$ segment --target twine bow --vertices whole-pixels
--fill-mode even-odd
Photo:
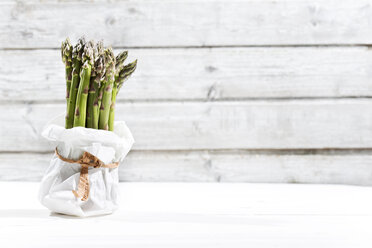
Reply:
[[[90,188],[89,185],[88,168],[91,167],[97,168],[101,167],[108,168],[116,168],[119,166],[119,162],[112,163],[108,164],[104,164],[102,161],[92,154],[88,152],[84,152],[82,157],[80,159],[76,160],[65,158],[60,155],[57,148],[55,148],[55,152],[59,159],[60,159],[65,162],[72,163],[77,163],[81,165],[80,178],[79,177],[78,189],[77,191],[73,190],[72,191],[75,196],[75,197],[79,198],[83,201],[87,200],[89,196],[89,192]]]

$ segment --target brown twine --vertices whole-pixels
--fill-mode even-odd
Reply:
[[[55,148],[56,156],[57,154],[58,158],[65,162],[72,163],[77,163],[81,165],[80,178],[79,177],[78,189],[77,191],[73,190],[72,191],[75,196],[75,197],[79,198],[83,201],[87,200],[89,196],[89,185],[88,168],[91,167],[97,168],[101,167],[108,168],[116,168],[119,166],[119,162],[112,163],[108,164],[105,164],[99,159],[95,156],[88,152],[84,152],[82,157],[80,159],[76,160],[65,158],[60,155],[57,148]]]

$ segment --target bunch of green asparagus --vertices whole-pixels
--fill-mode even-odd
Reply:
[[[66,96],[67,106],[65,126],[67,129],[80,126],[90,128],[108,130],[113,131],[114,127],[115,107],[116,97],[123,84],[136,69],[137,60],[124,66],[124,62],[128,56],[128,52],[124,51],[115,56],[111,47],[105,49],[101,41],[95,44],[93,41],[86,42],[84,38],[79,39],[76,45],[72,46],[68,37],[62,44],[61,50],[62,60],[65,65],[66,89]]]

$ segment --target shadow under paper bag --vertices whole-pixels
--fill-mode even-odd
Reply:
[[[76,163],[71,163],[65,162],[58,158],[57,154],[54,154],[49,166],[42,180],[39,195],[39,199],[41,203],[53,212],[83,217],[107,214],[111,213],[118,208],[118,168],[88,167],[89,192],[88,200],[84,201],[76,197],[73,193],[78,187],[80,177],[81,165]],[[115,132],[87,128],[83,127],[76,127],[69,129],[64,129],[64,116],[59,116],[48,124],[42,132],[42,136],[51,142],[57,149],[60,155],[68,159],[79,160],[85,151],[93,155],[106,164],[114,162],[122,162],[134,143],[133,137],[129,129],[123,121],[115,122]]]

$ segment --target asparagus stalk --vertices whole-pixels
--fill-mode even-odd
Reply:
[[[117,89],[118,87],[117,94],[121,88],[126,80],[129,78],[136,69],[137,65],[137,60],[136,60],[131,63],[124,66],[119,73],[117,78],[115,80],[117,84]]]
[[[109,113],[108,128],[109,131],[113,131],[114,129],[114,125],[115,111],[116,97],[118,89],[116,83],[114,83],[112,91],[111,101]]]
[[[72,51],[72,79],[71,83],[69,96],[68,109],[66,115],[66,122],[65,127],[68,128],[72,128],[74,123],[74,114],[77,94],[79,86],[80,80],[80,75],[79,77],[82,60],[82,54],[84,49],[85,43],[85,39],[83,38],[82,37],[74,47]]]
[[[72,50],[73,48],[70,42],[69,38],[65,38],[67,39],[63,42],[62,43],[61,50],[62,60],[65,65],[65,69],[66,89],[66,99],[67,105],[69,102],[69,97],[71,84],[72,76]]]
[[[98,103],[98,96],[101,85],[101,80],[104,74],[105,70],[104,59],[104,55],[100,54],[97,58],[94,64],[94,72],[91,76],[90,83],[90,87],[88,97],[87,118],[87,127],[89,128],[93,128],[98,129],[98,118],[99,114]]]
[[[100,106],[99,117],[99,129],[109,130],[108,129],[108,124],[110,107],[111,103],[112,89],[114,81],[115,69],[115,57],[113,53],[112,48],[109,48],[105,50],[106,57],[105,55],[107,65],[106,70],[105,76],[101,90],[100,90],[102,94],[102,98]]]
[[[115,77],[117,77],[119,73],[124,66],[124,63],[126,59],[128,56],[128,51],[122,51],[124,52],[120,52],[116,57],[115,71],[116,73],[115,72]]]
[[[109,131],[114,131],[114,127],[115,111],[116,97],[123,84],[130,76],[135,70],[137,65],[137,60],[135,60],[135,61],[127,65],[122,67],[119,73],[117,73],[115,77],[115,81],[113,85],[111,102],[109,116]]]
[[[104,76],[101,81],[101,85],[99,90],[97,98],[97,102],[96,106],[98,109],[98,116],[99,114],[101,105],[104,89],[105,82],[108,74],[109,69],[111,69],[113,65],[111,61],[112,61],[112,58],[110,53],[106,52],[106,50],[105,49],[104,61],[105,67],[105,71]],[[97,130],[98,128],[98,122],[97,124]]]
[[[90,105],[94,104],[92,102],[91,104],[90,98],[92,97],[88,96],[90,95],[92,90],[93,90],[93,82],[96,76],[96,68],[95,64],[97,59],[98,59],[98,51],[97,46],[93,46],[93,54],[94,62],[91,68],[91,74],[89,86],[87,105],[86,116],[86,127],[88,128],[92,128],[92,117],[93,119],[92,112],[92,108]]]
[[[87,42],[84,48],[83,55],[83,61],[84,63],[81,69],[80,76],[80,82],[77,95],[75,111],[74,122],[74,127],[80,126],[85,127],[86,123],[86,115],[87,101],[89,89],[90,77],[91,73],[91,69],[93,62],[93,42]]]
[[[109,57],[110,53],[103,48],[103,43],[99,42],[97,45],[100,54],[102,54],[100,60],[103,60],[101,61],[102,67],[102,71],[100,71],[100,77],[96,79],[95,86],[95,92],[93,98],[93,108],[92,112],[93,116],[92,124],[94,129],[98,129],[99,127],[99,119],[100,107],[102,99],[103,93],[104,88],[103,85],[104,78],[106,74],[107,68],[108,67],[112,66],[111,57]]]
[[[114,110],[116,101],[117,89],[117,79],[119,76],[119,72],[123,69],[125,60],[128,56],[128,51],[123,51],[116,56],[115,73],[115,80],[113,84],[112,94],[111,101],[110,109],[109,114],[109,121],[108,123],[110,132],[111,131],[113,131],[114,114]]]

